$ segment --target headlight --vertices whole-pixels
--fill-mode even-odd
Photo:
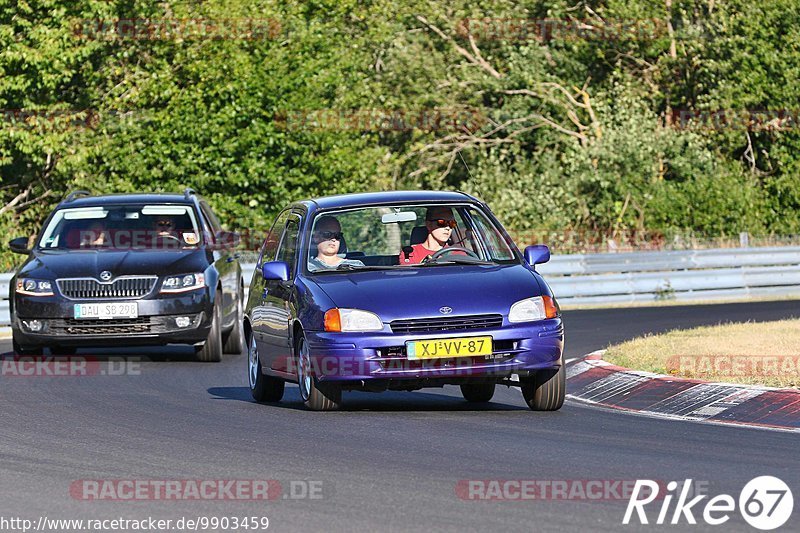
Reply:
[[[168,276],[163,280],[160,293],[175,293],[193,290],[205,287],[205,281],[204,274],[200,273],[195,273],[193,274],[189,274],[173,276]]]
[[[325,331],[338,332],[355,332],[378,331],[383,330],[383,324],[379,316],[371,312],[355,309],[345,309],[335,308],[327,311],[324,317],[324,327]]]
[[[546,296],[540,296],[538,297],[528,298],[517,302],[512,305],[508,317],[509,322],[525,322],[542,320],[557,317],[558,313],[558,309],[553,298]]]
[[[52,288],[52,282],[47,280],[40,280],[25,278],[16,279],[16,293],[32,296],[51,296],[54,294]]]

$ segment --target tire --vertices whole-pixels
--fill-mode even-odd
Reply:
[[[23,345],[18,342],[16,338],[12,338],[12,347],[15,354],[19,356],[23,356],[42,355],[42,348],[38,347]]]
[[[260,361],[254,336],[251,333],[248,345],[248,378],[251,394],[254,400],[258,402],[279,402],[284,395],[285,383],[282,379],[264,375]]]
[[[70,356],[75,355],[77,351],[77,347],[65,346],[51,346],[50,349],[51,354],[55,355],[64,356]]]
[[[540,370],[532,377],[520,384],[524,399],[531,410],[538,411],[555,411],[561,408],[564,402],[566,386],[565,379],[565,366],[562,364],[559,369],[552,369]]]
[[[222,295],[219,290],[216,295],[213,311],[212,325],[204,345],[196,353],[198,360],[205,362],[219,362],[222,358],[222,352],[221,317],[221,307],[218,302],[221,302]]]
[[[485,403],[491,401],[495,391],[495,383],[477,383],[475,384],[463,384],[460,386],[462,394],[465,400],[472,403]]]
[[[342,391],[340,386],[327,383],[321,383],[312,375],[309,350],[303,334],[298,335],[295,345],[295,351],[297,359],[298,381],[301,396],[307,409],[318,411],[327,411],[339,409],[341,403]]]
[[[245,349],[243,327],[243,307],[241,295],[238,295],[237,302],[236,315],[232,329],[227,335],[224,342],[223,351],[227,354],[241,354]]]

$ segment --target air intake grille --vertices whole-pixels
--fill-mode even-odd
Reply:
[[[72,299],[139,298],[149,293],[154,287],[157,277],[129,277],[119,278],[107,284],[94,279],[63,279],[57,280],[59,289],[64,296]]]
[[[151,317],[140,317],[135,319],[102,320],[98,319],[66,319],[53,321],[52,326],[54,330],[58,330],[70,335],[118,335],[142,333],[149,333],[152,329]]]
[[[496,328],[502,326],[502,316],[498,314],[490,315],[477,315],[454,317],[433,318],[406,320],[397,320],[390,323],[391,328],[394,333],[418,333],[477,329]]]

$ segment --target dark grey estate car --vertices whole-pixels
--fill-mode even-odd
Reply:
[[[75,191],[60,203],[46,220],[32,248],[28,249],[28,238],[22,237],[9,242],[12,251],[29,255],[10,282],[10,305],[14,351],[19,354],[40,353],[45,347],[58,354],[71,354],[79,347],[190,344],[195,346],[200,360],[219,361],[224,353],[240,353],[243,345],[242,324],[243,280],[237,254],[233,250],[238,238],[235,234],[223,231],[218,220],[205,200],[188,188],[184,194],[136,194],[91,196],[85,191]]]

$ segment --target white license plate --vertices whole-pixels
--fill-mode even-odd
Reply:
[[[79,319],[110,319],[133,318],[138,318],[138,302],[110,302],[106,303],[74,304],[74,318]]]

